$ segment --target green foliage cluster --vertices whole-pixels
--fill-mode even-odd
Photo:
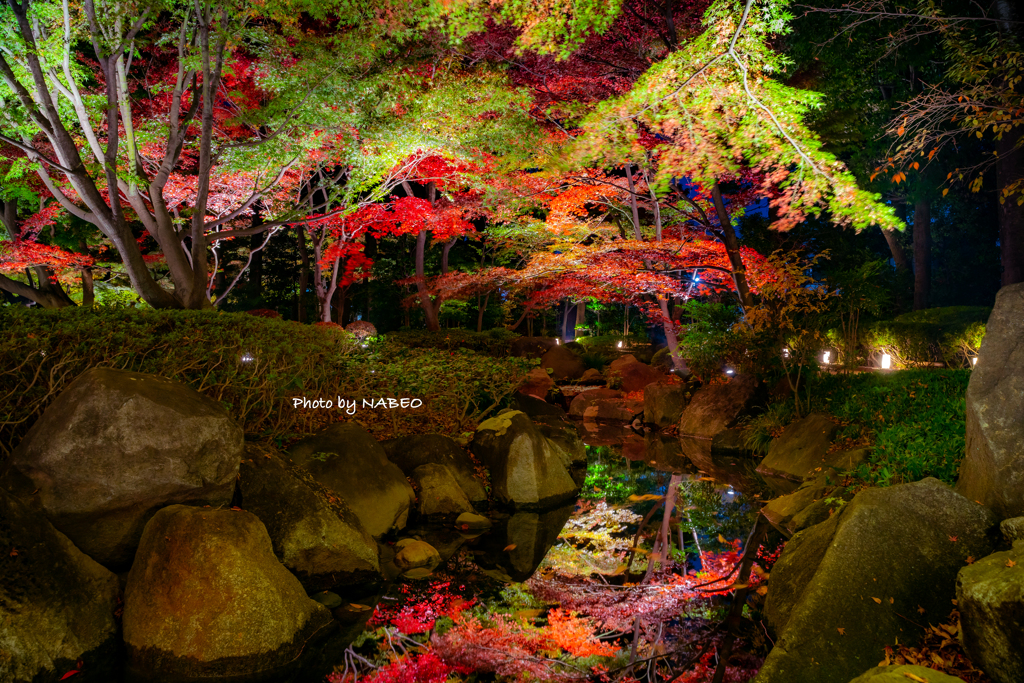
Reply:
[[[971,359],[977,354],[984,336],[986,321],[992,309],[986,307],[957,306],[951,307],[927,309],[905,314],[890,320],[876,322],[866,326],[862,342],[869,352],[884,352],[891,356],[895,367],[907,367],[917,363],[941,362],[952,368],[970,367]]]
[[[508,356],[511,352],[511,345],[520,335],[502,328],[497,328],[480,332],[454,328],[434,332],[423,330],[405,330],[388,334],[387,339],[391,344],[412,349],[433,349],[449,351],[460,349],[472,351],[496,357]]]
[[[874,445],[870,459],[856,471],[858,477],[869,483],[882,486],[915,481],[927,477],[935,477],[949,484],[955,483],[965,450],[965,394],[970,375],[970,370],[907,370],[894,373],[863,373],[852,375],[823,375],[818,378],[812,397],[812,408],[867,427],[873,433]]]
[[[744,353],[745,341],[742,336],[736,333],[735,327],[740,315],[739,307],[716,303],[706,303],[691,299],[683,307],[683,325],[679,340],[679,354],[687,360],[688,366],[695,377],[705,382],[721,376],[722,364],[740,360]]]
[[[534,361],[519,359],[500,360],[467,350],[412,349],[381,340],[364,349],[349,335],[339,330],[241,314],[100,308],[92,309],[32,310],[8,306],[0,309],[0,328],[6,330],[0,345],[0,453],[9,453],[44,409],[77,376],[90,367],[109,367],[156,374],[179,380],[223,404],[246,431],[281,441],[314,431],[337,419],[360,419],[372,432],[384,434],[432,431],[455,433],[507,401]],[[422,410],[359,411],[352,417],[335,410],[305,410],[292,408],[291,397],[356,399],[403,396],[423,399]]]

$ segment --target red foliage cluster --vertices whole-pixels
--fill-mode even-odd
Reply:
[[[444,617],[454,618],[463,611],[476,603],[476,599],[463,597],[467,586],[460,586],[457,592],[453,591],[451,581],[434,581],[426,593],[429,597],[422,600],[404,600],[390,605],[385,602],[378,603],[373,615],[368,623],[368,628],[376,628],[389,624],[397,628],[403,633],[409,635],[427,632],[433,628],[437,618]],[[403,584],[400,588],[401,592],[412,597],[412,592],[409,585]]]

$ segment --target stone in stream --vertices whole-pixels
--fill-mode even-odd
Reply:
[[[219,677],[264,677],[271,680],[296,661],[310,640],[325,634],[332,616],[324,606],[309,598],[298,580],[278,561],[263,523],[254,515],[245,511],[208,509],[176,505],[161,509],[146,525],[135,562],[127,578],[123,619],[124,641],[127,649],[129,673],[138,680],[201,680]]]
[[[433,546],[426,542],[414,539],[401,539],[395,544],[396,554],[394,560],[396,566],[403,570],[407,570],[415,568],[426,567],[432,570],[440,564],[441,556]]]
[[[963,679],[943,673],[934,669],[916,665],[900,665],[896,666],[881,666],[873,668],[848,683],[909,683],[913,681],[926,681],[926,683],[964,683]]]
[[[969,381],[966,397],[966,455],[961,465],[957,490],[967,497],[990,507],[1002,518],[1024,515],[1024,387],[1024,282],[1004,287],[998,292],[994,309],[987,323],[985,336]]]
[[[974,665],[982,670],[996,683],[1019,683],[1024,680],[1024,540],[1017,540],[1010,550],[992,554],[962,568],[957,578],[957,603],[960,614],[963,644]]]
[[[670,384],[663,382],[655,382],[647,385],[644,389],[644,422],[659,428],[669,427],[677,424],[687,403],[687,386],[679,384]]]
[[[470,449],[490,470],[493,495],[501,503],[524,507],[544,508],[575,498],[578,488],[565,466],[560,449],[542,434],[523,412],[507,411],[480,424],[475,433]]]
[[[794,534],[772,571],[764,610],[765,623],[776,642],[755,679],[756,683],[844,683],[878,663],[883,647],[896,642],[914,644],[923,633],[916,624],[936,623],[948,617],[955,591],[957,573],[969,557],[980,558],[990,553],[997,520],[990,510],[964,498],[934,478],[913,483],[861,491],[827,521]]]
[[[483,484],[477,476],[473,462],[466,450],[457,442],[449,437],[438,434],[417,434],[400,437],[382,442],[387,458],[398,466],[406,476],[411,476],[414,470],[422,465],[433,464],[445,466],[455,478],[467,498],[472,502],[486,502],[487,496]]]
[[[556,387],[555,382],[545,368],[532,368],[528,373],[521,386],[517,389],[517,394],[537,397],[539,399],[544,400],[550,391]]]
[[[474,508],[457,481],[447,466],[438,464],[428,463],[415,468],[411,475],[420,487],[418,510],[421,515],[454,515],[473,511]]]
[[[594,402],[600,399],[621,398],[623,395],[621,391],[610,389],[592,389],[579,393],[574,397],[569,406],[569,415],[576,417],[583,417],[587,408],[591,406]]]
[[[491,520],[481,515],[470,512],[466,512],[459,515],[455,523],[456,528],[469,531],[475,531],[489,529],[492,525]]]
[[[353,423],[336,423],[322,432],[299,441],[290,448],[289,454],[294,464],[309,472],[315,479],[346,502],[372,537],[378,538],[394,528],[401,529],[405,527],[409,511],[415,499],[415,495],[402,470],[388,459],[383,448],[363,427]]]
[[[243,448],[243,432],[219,403],[174,380],[154,375],[95,367],[82,373],[50,404],[12,454],[10,464],[32,481],[32,487],[22,493],[41,504],[51,522],[87,555],[114,570],[129,568],[145,524],[159,508],[176,503],[219,506],[231,501]],[[8,476],[1,486],[13,490]]]
[[[758,397],[761,386],[757,378],[751,375],[737,375],[726,383],[706,386],[697,391],[681,415],[679,426],[679,435],[710,439],[724,429],[734,426],[742,415],[752,406]]]
[[[583,416],[584,420],[610,421],[621,422],[631,422],[638,416],[642,417],[644,406],[642,399],[612,398],[602,398],[594,401],[585,409]]]
[[[74,676],[83,682],[100,683],[116,680],[119,666],[116,662],[119,648],[118,625],[115,617],[119,596],[118,577],[80,551],[41,514],[0,490],[0,679],[6,683],[35,683],[41,681],[57,681],[63,674],[77,668],[76,661],[83,660],[82,673]]]
[[[271,539],[275,553],[284,565],[298,577],[307,591],[316,591],[343,585],[348,586],[374,580],[380,576],[377,544],[345,502],[302,470],[289,465],[277,452],[266,446],[249,443],[240,470],[241,505],[263,522]]]

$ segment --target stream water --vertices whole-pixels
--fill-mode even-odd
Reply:
[[[587,423],[576,423],[589,455],[586,472],[576,472],[583,483],[578,500],[546,511],[487,512],[495,525],[485,533],[473,535],[448,527],[427,524],[408,528],[401,535],[427,541],[439,551],[443,561],[433,573],[415,578],[398,576],[392,564],[392,582],[344,597],[347,603],[333,610],[342,627],[329,642],[317,649],[317,665],[304,671],[320,677],[352,656],[344,651],[365,629],[405,623],[422,612],[421,606],[440,593],[499,609],[513,610],[523,598],[521,584],[550,566],[577,568],[580,573],[613,573],[623,549],[629,547],[642,519],[665,493],[672,474],[681,475],[679,533],[673,546],[676,562],[686,561],[689,572],[700,571],[701,551],[714,553],[732,548],[749,533],[761,498],[771,497],[763,481],[754,472],[756,461],[731,455],[712,453],[709,441],[638,433],[622,426]],[[600,535],[609,519],[616,525],[616,533]]]

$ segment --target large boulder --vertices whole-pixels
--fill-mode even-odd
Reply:
[[[236,676],[268,676],[295,661],[309,641],[332,621],[329,610],[309,598],[300,583],[277,559],[264,524],[253,514],[243,511],[206,509],[177,505],[162,509],[148,522],[125,588],[123,629],[130,673],[138,678],[189,680]]]
[[[985,337],[969,382],[966,397],[966,455],[961,465],[957,490],[971,500],[976,500],[994,509],[1001,518],[1024,515],[1024,398],[1024,282],[1002,288],[997,294],[995,307],[987,323]]]
[[[569,415],[576,417],[583,417],[587,408],[599,399],[618,398],[623,396],[621,391],[610,389],[592,389],[579,393],[574,397],[569,406]]]
[[[263,522],[271,539],[275,554],[288,569],[298,577],[308,592],[319,591],[361,583],[377,578],[380,573],[377,544],[345,502],[302,470],[291,466],[272,449],[248,443],[240,471],[241,505]]]
[[[765,605],[765,622],[776,642],[756,679],[756,683],[844,683],[878,663],[883,647],[898,642],[911,644],[922,635],[922,624],[943,619],[949,614],[958,572],[970,556],[983,557],[991,551],[996,519],[990,510],[964,498],[936,479],[929,479],[888,488],[866,488],[827,521],[793,535],[773,570]]]
[[[114,570],[128,569],[145,525],[157,510],[170,504],[223,505],[231,500],[243,448],[243,432],[219,403],[178,382],[158,376],[105,368],[91,368],[74,380],[45,411],[12,454],[11,464],[33,482],[36,496],[51,522],[89,556]]]
[[[638,416],[642,417],[644,406],[642,399],[612,398],[594,400],[585,410],[583,416],[585,420],[592,420],[626,422],[631,422]]]
[[[981,669],[996,683],[1019,683],[1024,680],[1024,541],[1016,541],[1009,551],[997,552],[961,569],[957,578],[957,603],[960,614],[964,646],[974,665]]]
[[[556,386],[554,381],[546,369],[538,367],[530,370],[523,382],[517,390],[517,394],[536,397],[542,400],[546,399],[548,395]]]
[[[365,429],[355,423],[337,423],[320,433],[297,442],[288,451],[294,464],[306,470],[319,482],[345,501],[371,535],[377,538],[394,528],[404,529],[415,495],[402,470],[388,459],[383,448]]]
[[[709,385],[697,391],[683,412],[679,424],[679,435],[711,438],[720,431],[733,426],[756,399],[760,386],[756,377],[749,375],[737,375],[727,383]]]
[[[558,448],[540,432],[524,413],[517,411],[507,411],[480,424],[471,442],[471,450],[490,469],[492,489],[496,500],[519,507],[542,507],[555,505],[573,498],[578,490],[564,463]]]
[[[411,474],[412,478],[416,481],[420,488],[418,511],[424,515],[456,515],[466,512],[472,512],[474,508],[450,470],[444,465],[430,463],[419,466]]]
[[[836,424],[825,415],[814,413],[795,421],[786,427],[778,438],[774,440],[767,455],[756,470],[764,476],[776,477],[796,482],[802,482],[808,478],[816,476],[826,467],[826,456],[837,428]]]
[[[476,475],[474,464],[466,450],[450,437],[438,434],[418,434],[391,439],[382,443],[388,460],[397,465],[406,476],[411,476],[413,471],[422,465],[433,464],[445,466],[455,478],[468,499],[473,502],[486,502],[487,496],[483,484]],[[555,410],[559,410],[554,405],[550,407]]]
[[[665,379],[666,375],[660,371],[644,363],[637,361],[632,355],[627,355],[611,363],[606,374],[609,378],[618,377],[621,389],[626,392],[640,391],[651,384]]]
[[[1002,520],[1000,524],[1000,528],[1007,543],[1011,545],[1018,540],[1024,540],[1024,516]]]
[[[117,679],[117,667],[113,664],[119,646],[118,627],[114,613],[118,606],[119,586],[116,576],[80,551],[66,536],[57,531],[45,517],[4,492],[0,490],[0,679],[6,683],[40,683],[60,680],[64,673],[80,668],[79,680],[100,683]]]
[[[937,670],[916,665],[900,665],[896,666],[881,666],[873,668],[848,683],[910,683],[910,681],[924,681],[928,683],[964,683],[963,679],[946,674]]]
[[[657,382],[647,385],[644,389],[644,422],[660,428],[665,428],[678,424],[687,402],[687,389],[685,385]]]
[[[822,474],[817,478],[805,483],[793,492],[771,500],[762,509],[762,513],[775,528],[788,537],[810,526],[825,521],[829,517],[828,508],[823,502],[828,486],[828,475]]]
[[[587,460],[586,445],[580,437],[574,423],[567,418],[563,411],[562,416],[548,415],[530,416],[536,428],[556,449],[565,467],[570,468],[577,467],[585,464]]]
[[[561,345],[557,345],[545,353],[541,358],[540,368],[551,369],[551,378],[557,381],[571,380],[581,378],[587,367],[583,360],[571,350]]]

